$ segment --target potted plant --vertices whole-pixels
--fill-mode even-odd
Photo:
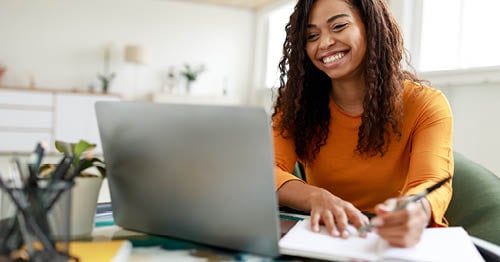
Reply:
[[[188,93],[189,94],[191,89],[191,85],[205,69],[204,65],[201,65],[195,68],[190,66],[189,64],[185,64],[184,67],[184,69],[180,71],[180,74],[186,78],[186,93]]]
[[[92,153],[96,145],[83,140],[81,140],[77,143],[72,143],[60,141],[55,141],[55,146],[58,151],[71,158],[72,162],[68,171],[67,176],[74,176],[75,185],[71,190],[70,233],[73,239],[80,238],[85,238],[90,236],[94,226],[94,220],[96,207],[99,193],[103,180],[106,176],[106,169],[105,164],[101,159],[94,157]],[[56,168],[56,164],[46,164],[41,167],[40,172],[43,177],[49,174]]]
[[[110,72],[111,57],[113,44],[109,44],[104,47],[103,53],[104,69],[104,70],[102,74],[97,75],[98,79],[101,83],[102,92],[106,94],[108,92],[112,82],[116,75],[114,72]]]

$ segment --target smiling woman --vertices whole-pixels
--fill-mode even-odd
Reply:
[[[363,74],[360,67],[365,56],[366,50],[365,28],[357,10],[353,9],[346,5],[338,9],[339,14],[332,15],[331,9],[325,8],[320,9],[320,5],[314,5],[311,11],[307,27],[307,42],[306,47],[307,55],[311,58],[311,62],[319,69],[326,73],[331,78],[342,78],[350,71],[350,78],[354,74]],[[353,114],[358,115],[362,109],[357,109]],[[328,4],[336,4],[334,2]],[[358,79],[362,79],[360,75]],[[342,67],[343,64],[347,65]]]
[[[299,0],[286,27],[287,36],[283,45],[283,56],[279,64],[280,74],[280,85],[273,115],[276,187],[281,205],[311,213],[311,228],[318,232],[320,223],[324,224],[331,235],[346,237],[350,234],[345,230],[348,221],[359,228],[369,223],[366,213],[377,215],[372,221],[377,233],[391,244],[397,246],[412,246],[417,244],[425,226],[447,226],[443,216],[451,197],[450,181],[423,199],[420,204],[392,212],[398,203],[453,174],[452,127],[452,114],[447,100],[441,92],[427,86],[413,73],[403,69],[402,64],[405,53],[401,32],[385,0]],[[306,182],[292,175],[296,161],[305,167]]]

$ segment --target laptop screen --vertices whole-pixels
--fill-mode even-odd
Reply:
[[[96,111],[103,152],[106,163],[114,218],[117,225],[127,229],[188,240],[210,245],[270,256],[278,256],[279,223],[276,193],[274,187],[274,169],[270,119],[262,108],[252,107],[164,104],[129,102],[96,102]]]

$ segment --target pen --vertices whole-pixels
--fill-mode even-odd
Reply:
[[[74,156],[72,157],[63,156],[63,157],[57,166],[55,171],[53,173],[51,178],[53,182],[55,182],[64,179],[64,178],[74,159]]]
[[[421,199],[423,198],[430,193],[440,187],[449,180],[452,178],[450,177],[446,177],[448,178],[443,179],[437,183],[425,189],[419,193],[415,195],[412,195],[407,197],[396,206],[392,211],[392,212],[403,209],[410,203],[412,202],[416,202]],[[373,228],[373,224],[370,222],[369,224],[358,229],[358,234],[362,234]]]
[[[17,157],[16,157],[12,159],[13,163],[11,171],[11,176],[16,187],[20,189],[23,189],[26,183],[27,178],[25,176],[23,171],[23,167],[20,161]]]
[[[29,173],[28,180],[28,185],[32,186],[36,186],[37,182],[37,177],[41,162],[44,154],[45,149],[44,142],[39,142],[41,143],[37,143],[37,145],[35,149],[29,157],[28,164],[28,169]]]

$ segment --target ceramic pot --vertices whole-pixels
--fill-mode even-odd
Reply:
[[[103,179],[100,177],[96,177],[76,177],[74,186],[71,193],[71,201],[70,232],[72,239],[85,238],[90,237],[91,234],[94,228],[94,221],[98,197]]]
[[[90,238],[94,227],[94,221],[98,197],[103,180],[101,177],[93,176],[87,177],[77,177],[74,179],[75,185],[70,189],[71,194],[68,192],[64,193],[49,212],[49,221],[52,233],[55,238],[63,240],[68,238],[73,239],[81,239]]]

